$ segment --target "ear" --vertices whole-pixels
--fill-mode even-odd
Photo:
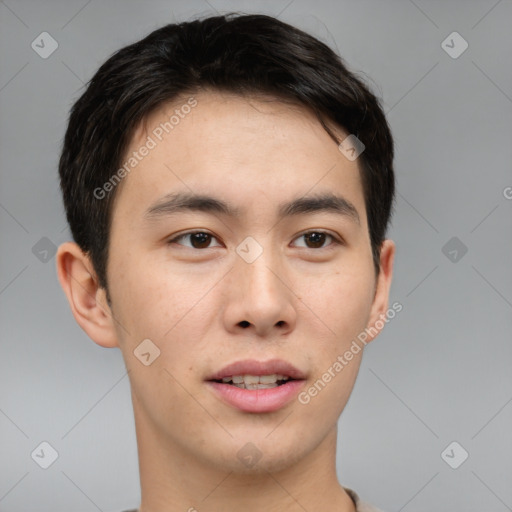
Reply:
[[[392,240],[386,239],[381,243],[380,258],[380,271],[377,280],[375,294],[367,327],[369,334],[366,342],[373,341],[381,331],[376,326],[377,321],[381,320],[378,325],[384,321],[384,326],[389,300],[389,294],[392,280],[394,256],[396,247]]]
[[[58,279],[68,299],[75,320],[91,339],[100,346],[111,348],[119,345],[117,338],[112,312],[106,300],[106,290],[100,287],[90,259],[75,242],[67,242],[59,246],[56,257]]]

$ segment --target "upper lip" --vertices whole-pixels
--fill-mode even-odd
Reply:
[[[273,359],[266,361],[260,361],[252,359],[237,361],[230,364],[210,376],[205,380],[219,380],[226,377],[249,375],[257,376],[278,374],[299,380],[305,379],[305,374],[290,363],[280,359]]]

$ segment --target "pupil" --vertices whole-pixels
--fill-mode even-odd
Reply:
[[[326,234],[325,233],[321,233],[315,232],[317,233],[312,233],[305,235],[307,240],[313,243],[314,247],[322,246],[324,242]]]

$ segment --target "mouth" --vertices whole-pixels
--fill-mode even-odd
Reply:
[[[221,383],[235,386],[241,389],[257,390],[258,389],[271,389],[285,384],[289,381],[297,380],[290,377],[277,374],[273,374],[271,375],[262,375],[258,376],[250,375],[229,376],[221,379],[214,379],[213,382]]]
[[[282,360],[274,359],[264,362],[253,360],[246,360],[233,363],[207,378],[206,382],[215,395],[225,403],[242,411],[255,413],[272,412],[282,408],[294,398],[306,382],[306,375],[288,362]]]

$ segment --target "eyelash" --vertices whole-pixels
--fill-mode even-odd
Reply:
[[[320,230],[309,230],[297,236],[294,240],[305,236],[309,234],[316,233],[324,234],[332,238],[333,242],[327,246],[323,247],[316,248],[312,248],[304,247],[304,249],[318,250],[323,249],[329,249],[333,245],[342,245],[343,241],[332,234],[326,231]],[[167,241],[169,245],[173,243],[177,243],[178,240],[187,236],[195,234],[207,234],[213,238],[217,238],[214,235],[206,231],[198,230],[196,231],[191,231],[183,233]],[[190,247],[186,248],[198,250],[204,250],[212,247],[208,247],[201,249]]]

